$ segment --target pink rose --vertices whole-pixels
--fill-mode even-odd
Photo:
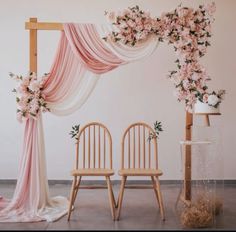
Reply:
[[[203,97],[203,102],[206,103],[207,103],[208,99],[208,94],[204,94]]]
[[[147,23],[145,24],[144,25],[144,29],[150,31],[152,29],[151,24]]]
[[[182,84],[183,84],[184,89],[189,89],[189,88],[191,84],[190,84],[188,79],[184,79],[186,80],[183,80]]]
[[[27,86],[21,85],[17,88],[17,93],[21,94],[25,94],[23,93],[27,92]]]
[[[136,27],[136,23],[132,20],[130,20],[132,19],[128,20],[127,25],[128,23],[128,27],[129,26],[132,28]]]

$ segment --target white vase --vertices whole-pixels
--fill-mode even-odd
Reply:
[[[220,111],[219,104],[217,108],[213,107],[214,106],[210,106],[206,103],[203,103],[198,100],[197,101],[194,106],[194,113],[204,113],[208,114],[206,113],[211,114],[220,113]]]

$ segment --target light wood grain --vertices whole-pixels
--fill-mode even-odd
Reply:
[[[151,169],[145,168],[147,169],[140,169],[137,168],[133,169],[120,169],[118,172],[119,175],[124,176],[159,176],[163,175],[163,172],[161,170],[155,169]]]
[[[131,125],[126,129],[123,135],[121,143],[122,147],[121,158],[121,168],[117,173],[122,177],[122,181],[118,198],[117,204],[118,210],[117,215],[117,219],[119,221],[122,204],[123,197],[125,188],[131,188],[135,189],[146,188],[150,188],[150,186],[136,186],[138,185],[126,186],[125,183],[129,176],[150,176],[153,183],[151,187],[154,189],[157,200],[158,199],[161,215],[162,220],[165,220],[163,202],[160,187],[158,176],[160,176],[164,173],[158,168],[158,159],[157,140],[155,139],[148,141],[146,135],[146,131],[150,136],[150,133],[154,133],[154,130],[147,124],[142,122],[138,122]],[[131,143],[130,134],[131,130],[133,135],[132,144],[133,142],[132,168],[130,168],[130,149]],[[140,136],[142,130],[142,155],[141,154],[141,134]],[[142,156],[143,168],[140,168],[141,164],[141,156]],[[148,152],[146,152],[146,143],[148,142],[148,149],[147,147]],[[135,134],[136,128],[137,126],[137,137]],[[138,149],[136,149],[136,143],[138,143]],[[134,165],[138,162],[138,168]],[[151,149],[151,144],[155,148]],[[125,165],[125,160],[127,160],[127,165]],[[127,145],[125,142],[127,136]],[[146,159],[148,163],[146,168]],[[127,149],[124,147],[127,146]]]
[[[65,30],[63,29],[63,25],[62,23],[52,22],[41,22],[29,21],[31,22],[26,22],[25,25],[25,29],[30,30]]]
[[[120,218],[120,216],[122,204],[124,192],[125,184],[127,178],[128,177],[124,176],[123,175],[121,184],[120,189],[119,196],[117,204],[118,205],[117,218],[115,219],[119,220]]]
[[[90,168],[86,169],[76,169],[71,171],[71,175],[74,176],[109,176],[114,175],[114,170],[112,169],[93,168]]]
[[[37,30],[33,29],[31,29],[29,33],[29,43],[30,41],[29,47],[30,45],[29,49],[30,53],[29,56],[30,62],[29,60],[30,66],[29,68],[30,72],[34,72],[37,73]],[[33,23],[37,23],[37,18],[30,18],[30,22]]]
[[[109,197],[110,208],[111,208],[112,219],[115,220],[115,208],[116,204],[114,196],[110,179],[110,176],[114,175],[114,171],[112,167],[112,140],[111,135],[109,131],[103,124],[97,122],[93,122],[86,125],[79,131],[78,138],[78,142],[76,148],[76,156],[75,163],[76,161],[75,169],[71,171],[71,174],[74,178],[71,190],[70,201],[68,212],[68,220],[70,220],[71,213],[77,193],[79,189],[94,189],[101,188],[101,186],[86,186],[80,185],[80,181],[83,176],[103,176],[106,178]],[[104,168],[100,168],[100,162],[101,158],[100,157],[102,148],[105,150],[103,151],[104,157]],[[103,142],[100,136],[100,131],[101,127],[104,131]],[[82,162],[79,161],[80,153],[81,151],[83,154],[82,158]],[[110,149],[106,152],[106,140]],[[110,159],[108,165],[106,165],[106,159]],[[85,166],[86,162],[88,164],[86,168]],[[80,142],[82,147],[80,150]],[[86,137],[86,131],[88,132]],[[85,140],[85,139],[87,139],[87,144]],[[90,145],[92,145],[91,150]],[[85,149],[87,145],[87,150]],[[91,159],[93,161],[91,164]],[[77,177],[79,179],[77,182]],[[103,143],[103,146],[100,145]]]
[[[192,146],[188,145],[184,147],[185,151],[184,149],[184,196],[186,200],[191,200],[191,147]],[[190,113],[186,111],[186,121],[185,136],[185,140],[191,140],[192,138],[192,131],[193,119],[193,115]]]

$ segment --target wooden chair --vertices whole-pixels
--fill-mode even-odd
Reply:
[[[128,176],[146,176],[151,177],[152,185],[151,187],[153,188],[155,193],[160,210],[162,220],[165,220],[163,202],[161,193],[159,180],[158,177],[162,175],[162,171],[158,169],[158,160],[157,143],[156,139],[152,139],[149,143],[148,138],[150,134],[155,132],[149,125],[141,122],[130,125],[125,131],[122,140],[121,168],[118,173],[122,178],[122,180],[117,203],[116,207],[118,207],[117,218],[119,221],[124,191],[124,188],[128,188],[125,184]],[[147,186],[135,186],[131,185],[130,188],[147,188]]]
[[[71,213],[79,189],[84,189],[107,188],[100,186],[82,186],[80,185],[82,177],[87,176],[104,176],[106,180],[108,190],[110,207],[113,220],[115,220],[115,201],[111,183],[110,176],[114,175],[114,171],[112,168],[112,140],[111,135],[109,131],[105,126],[100,123],[93,122],[84,126],[80,131],[78,135],[78,141],[76,145],[76,154],[75,169],[71,173],[73,180],[70,197],[70,201],[68,213],[68,222],[70,219]]]

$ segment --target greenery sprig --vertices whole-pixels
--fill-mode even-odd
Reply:
[[[75,138],[76,140],[77,141],[78,141],[78,137],[80,125],[79,123],[78,125],[72,126],[72,129],[69,134],[71,135],[71,138]]]
[[[150,134],[148,138],[149,143],[152,139],[158,139],[159,137],[159,133],[163,131],[163,130],[161,122],[156,121],[154,124],[154,132],[155,130],[154,134],[152,131]]]

